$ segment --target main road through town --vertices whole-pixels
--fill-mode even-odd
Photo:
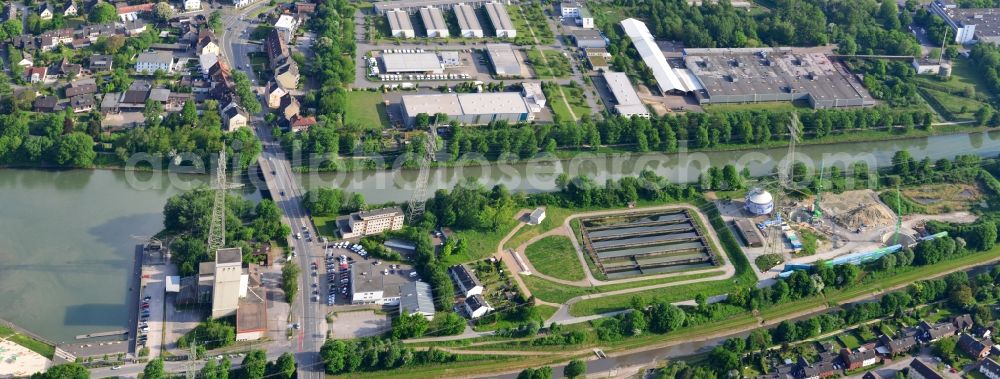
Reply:
[[[298,377],[304,379],[322,378],[324,372],[318,352],[325,339],[326,326],[324,314],[319,301],[310,301],[311,289],[310,263],[316,261],[324,252],[304,237],[290,240],[290,245],[297,256],[301,271],[299,289],[300,299],[290,299],[293,322],[301,325],[296,337],[296,360],[299,366]],[[254,130],[263,145],[263,150],[258,163],[272,197],[283,212],[285,221],[294,232],[316,236],[307,211],[302,204],[304,193],[293,176],[291,165],[267,126],[263,123],[263,117],[268,110],[266,104],[262,104],[262,114],[253,117]],[[250,68],[247,53],[257,50],[257,45],[249,42],[250,14],[255,14],[260,7],[267,6],[265,2],[258,2],[242,9],[223,15],[223,22],[225,29],[220,37],[224,56],[232,68],[244,71],[251,79],[256,77]]]

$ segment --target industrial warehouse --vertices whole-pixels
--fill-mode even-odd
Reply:
[[[514,123],[534,120],[534,115],[529,109],[528,100],[522,94],[515,92],[502,92],[498,93],[480,93],[407,95],[402,97],[402,115],[407,127],[412,127],[415,123],[417,115],[423,113],[431,116],[441,113],[445,114],[452,120],[456,120],[461,123],[473,125],[479,125],[501,120]]]
[[[989,43],[995,43],[1000,42],[1000,8],[960,8],[954,0],[936,0],[931,2],[929,9],[933,13],[941,17],[954,33],[954,42],[962,44],[971,43],[975,41]]]
[[[441,9],[433,7],[425,7],[420,9],[420,15],[425,28],[427,37],[438,38],[449,38],[449,31],[444,19]]]
[[[830,60],[825,54],[818,52],[799,52],[793,48],[700,49],[684,49],[684,64],[699,83],[694,93],[700,104],[719,103],[747,103],[771,101],[790,101],[805,100],[814,108],[828,108],[875,105],[875,101],[857,80],[852,77],[843,66]]]
[[[495,31],[495,36],[502,38],[516,38],[516,30],[510,17],[503,4],[492,2],[484,4],[488,16]]]
[[[603,77],[616,102],[614,109],[615,113],[625,117],[629,117],[636,116],[645,118],[649,118],[650,114],[647,108],[641,101],[639,96],[633,88],[629,79],[625,73],[608,71],[603,74]]]
[[[713,267],[716,263],[716,259],[703,232],[694,222],[689,210],[678,210],[652,213],[630,213],[581,219],[585,249],[606,274],[609,279],[618,279],[631,276],[673,272],[692,269]]]
[[[474,9],[470,6],[466,4],[458,4],[453,7],[458,23],[461,37],[472,38],[483,38],[484,36],[483,29]]]
[[[400,10],[386,11],[386,16],[388,20],[392,37],[409,38],[415,38],[415,31],[413,27],[408,13]]]
[[[382,54],[381,57],[384,68],[384,72],[393,74],[400,73],[429,73],[438,74],[443,73],[444,69],[438,54],[426,52],[424,53],[394,53]]]
[[[486,52],[495,74],[501,77],[514,76],[522,76],[522,66],[511,44],[501,43],[490,43],[486,45]]]

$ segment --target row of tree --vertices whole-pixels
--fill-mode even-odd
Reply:
[[[416,351],[397,340],[382,339],[373,337],[354,340],[327,340],[320,350],[320,356],[325,366],[326,372],[330,374],[348,373],[391,369],[402,367],[409,367],[433,363],[445,363],[452,362],[456,359],[455,355],[432,348],[422,351]]]

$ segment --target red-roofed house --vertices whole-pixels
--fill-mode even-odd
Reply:
[[[305,117],[300,115],[296,115],[291,118],[289,124],[291,130],[297,132],[304,130],[306,130],[317,123],[316,118],[311,116]]]
[[[39,83],[44,81],[46,77],[47,73],[47,67],[32,67],[27,70],[26,74],[27,78],[30,83]]]

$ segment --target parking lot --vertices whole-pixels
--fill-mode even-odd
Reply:
[[[355,244],[347,241],[339,241],[326,244],[324,259],[318,259],[313,262],[308,269],[313,281],[309,289],[311,296],[311,301],[325,303],[328,307],[336,305],[351,305],[352,296],[350,282],[352,265],[356,262],[367,262],[379,268],[385,276],[385,284],[390,285],[398,285],[406,282],[419,280],[412,266],[393,263],[383,263],[379,259],[373,258],[361,249],[355,248]]]
[[[154,265],[150,266],[143,266],[143,287],[137,331],[136,349],[141,350],[144,346],[149,348],[150,356],[159,356],[162,343],[162,332],[164,325],[165,297],[165,274],[163,265]]]

